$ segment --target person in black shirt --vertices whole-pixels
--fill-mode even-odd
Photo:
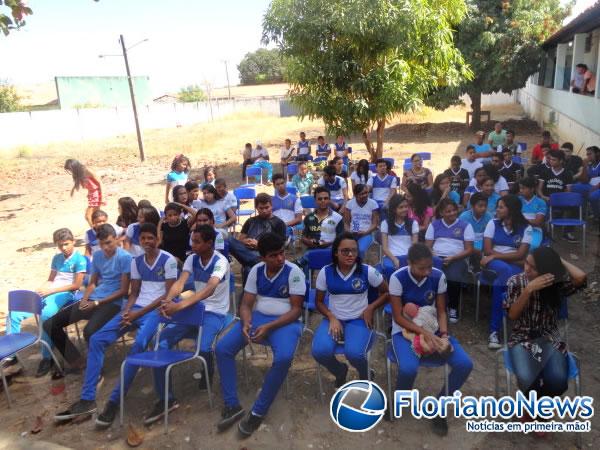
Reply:
[[[583,174],[584,170],[582,158],[576,155],[573,155],[574,145],[570,142],[566,142],[562,144],[561,149],[565,155],[565,169],[573,174],[574,179],[579,182],[583,181]]]
[[[237,239],[232,236],[228,238],[230,254],[235,257],[242,266],[242,277],[244,282],[249,271],[255,264],[261,261],[257,246],[259,238],[266,233],[272,233],[279,234],[284,240],[286,237],[286,225],[282,220],[272,214],[272,201],[271,196],[265,193],[259,193],[255,199],[255,206],[257,215],[246,220]]]
[[[182,218],[182,210],[176,203],[168,203],[164,209],[165,217],[160,221],[158,229],[158,238],[160,243],[159,247],[172,255],[176,258],[179,267],[181,267],[186,258],[186,253],[189,248],[189,227],[187,221]]]
[[[444,171],[443,174],[451,177],[451,182],[450,186],[451,190],[456,192],[460,195],[461,199],[465,190],[468,185],[470,180],[470,176],[468,170],[461,168],[461,158],[457,155],[453,155],[450,161],[450,168]]]
[[[505,147],[502,151],[503,166],[500,169],[500,173],[509,183],[513,183],[519,181],[517,180],[523,176],[524,169],[522,165],[513,161],[512,158],[512,152],[509,147]]]

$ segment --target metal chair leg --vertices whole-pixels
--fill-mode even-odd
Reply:
[[[245,346],[242,350],[242,369],[244,381],[244,386],[247,391],[248,388],[248,378],[247,365],[246,352],[246,348]],[[252,348],[251,345],[250,348]]]
[[[55,365],[58,370],[61,374],[64,373],[62,367],[60,363],[54,354],[50,346],[46,341],[40,340],[40,344],[48,350]]]
[[[481,282],[478,278],[476,284],[476,304],[475,321],[478,322],[479,320],[480,297],[481,293]]]
[[[8,406],[10,408],[12,408],[12,403],[8,387],[8,384],[3,370],[1,364],[0,367],[0,374],[2,378],[3,387],[7,398]]]
[[[170,365],[169,365],[166,370],[165,375],[165,392],[164,403],[165,401],[164,410],[164,433],[168,435],[168,416],[169,392],[169,381],[170,377],[169,377],[171,369],[174,366]]]
[[[204,374],[206,382],[210,410],[211,409],[213,408],[212,394],[211,385],[211,380],[209,379],[208,366],[206,359],[201,357],[201,363],[203,364],[204,370]]]
[[[322,382],[321,368],[320,364],[317,363],[317,369],[318,389],[318,397],[321,404],[323,404],[323,395],[324,397]]]
[[[124,362],[121,364],[120,377],[120,424],[121,428],[123,426],[124,410],[124,371],[126,363],[126,361],[122,361]]]

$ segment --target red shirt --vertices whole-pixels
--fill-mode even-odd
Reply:
[[[534,147],[532,151],[532,159],[535,159],[541,161],[544,157],[542,149],[541,143],[537,143]],[[551,149],[554,150],[559,150],[559,146],[556,142],[551,144]]]

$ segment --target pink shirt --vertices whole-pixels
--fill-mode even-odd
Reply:
[[[434,213],[432,207],[427,207],[426,212],[425,210],[424,216],[420,217],[416,216],[416,215],[410,207],[408,210],[408,217],[411,219],[416,220],[420,227],[421,226],[423,225],[426,219],[433,217]]]

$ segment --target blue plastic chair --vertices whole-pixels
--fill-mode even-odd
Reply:
[[[523,152],[527,150],[527,143],[525,142],[518,142],[517,144],[519,147],[520,145]]]
[[[298,164],[288,164],[287,167],[287,173],[288,179],[291,179],[294,175],[298,173]]]
[[[377,172],[376,171],[376,164],[374,163],[369,163],[369,171],[373,173]]]
[[[23,332],[8,334],[0,337],[0,373],[9,408],[13,407],[8,388],[8,384],[2,368],[2,364],[5,359],[39,343],[48,350],[58,370],[62,372],[61,366],[48,344],[41,339],[43,331],[40,318],[42,310],[42,299],[37,293],[27,290],[16,290],[8,292],[8,315],[12,312],[21,312],[30,313],[34,315],[38,329],[37,334]]]
[[[204,375],[208,380],[208,368],[206,360],[200,354],[200,349],[205,308],[203,302],[199,302],[175,314],[171,319],[167,319],[161,316],[159,328],[155,340],[154,350],[133,355],[130,355],[122,362],[120,378],[121,382],[120,401],[120,424],[123,425],[124,405],[124,369],[127,364],[154,369],[166,367],[165,378],[165,420],[164,418],[165,434],[168,430],[168,399],[170,376],[171,369],[175,366],[195,360],[200,361],[203,365],[204,371]],[[198,328],[198,333],[196,339],[196,347],[194,352],[173,350],[159,350],[160,335],[167,324],[172,324],[190,326],[194,326]],[[212,409],[212,395],[210,383],[207,383],[207,389],[210,408]]]
[[[246,183],[249,184],[249,178],[252,177],[255,179],[260,177],[260,181],[258,184],[262,185],[263,184],[262,173],[262,169],[261,167],[253,166],[248,166],[246,170]]]
[[[297,196],[297,187],[292,184],[288,183],[286,186],[286,191],[290,194],[294,196]]]
[[[393,170],[395,163],[395,159],[393,158],[382,158],[387,162],[389,162],[391,166],[390,166]]]
[[[325,161],[326,161],[329,159],[325,156],[317,156],[319,157],[315,157],[313,160],[314,163],[319,163]]]
[[[312,209],[316,208],[316,201],[314,197],[312,196],[306,195],[300,197],[302,207],[305,209]]]
[[[522,164],[522,158],[520,156],[514,155],[512,157],[512,161],[515,163]]]
[[[551,231],[551,238],[553,238],[554,230],[554,226],[567,226],[582,227],[582,252],[584,257],[586,254],[586,222],[583,218],[583,210],[584,200],[582,195],[578,193],[568,192],[562,192],[560,193],[555,193],[550,195],[549,206],[549,214],[550,220],[548,221]],[[569,208],[573,208],[578,207],[579,218],[553,218],[553,211],[557,209]]]
[[[432,154],[429,152],[421,152],[417,154],[421,157],[421,159],[424,161],[428,161],[432,159]]]
[[[388,396],[389,414],[390,421],[393,421],[394,417],[393,410],[393,396],[392,379],[391,368],[392,364],[398,364],[391,340],[387,341],[386,350],[386,367]],[[441,361],[433,360],[426,357],[420,358],[420,366],[432,368],[440,367],[444,367],[444,377],[445,395],[448,396],[449,372],[449,368],[448,364]]]
[[[243,209],[240,207],[242,201],[247,200],[251,200],[253,201],[256,196],[256,190],[253,188],[238,188],[234,190],[234,195],[237,200],[237,207],[236,214],[237,218],[236,225],[240,223],[240,216],[251,216],[255,214],[255,209],[253,204],[251,209]]]
[[[313,334],[313,330],[309,326],[309,313],[316,311],[316,290],[312,286],[312,281],[314,273],[332,262],[331,248],[326,248],[324,249],[311,249],[306,252],[306,257],[308,261],[307,270],[308,270],[307,283],[308,284],[305,296],[304,309],[304,327],[303,332],[307,331]],[[325,299],[327,302],[327,293]]]

